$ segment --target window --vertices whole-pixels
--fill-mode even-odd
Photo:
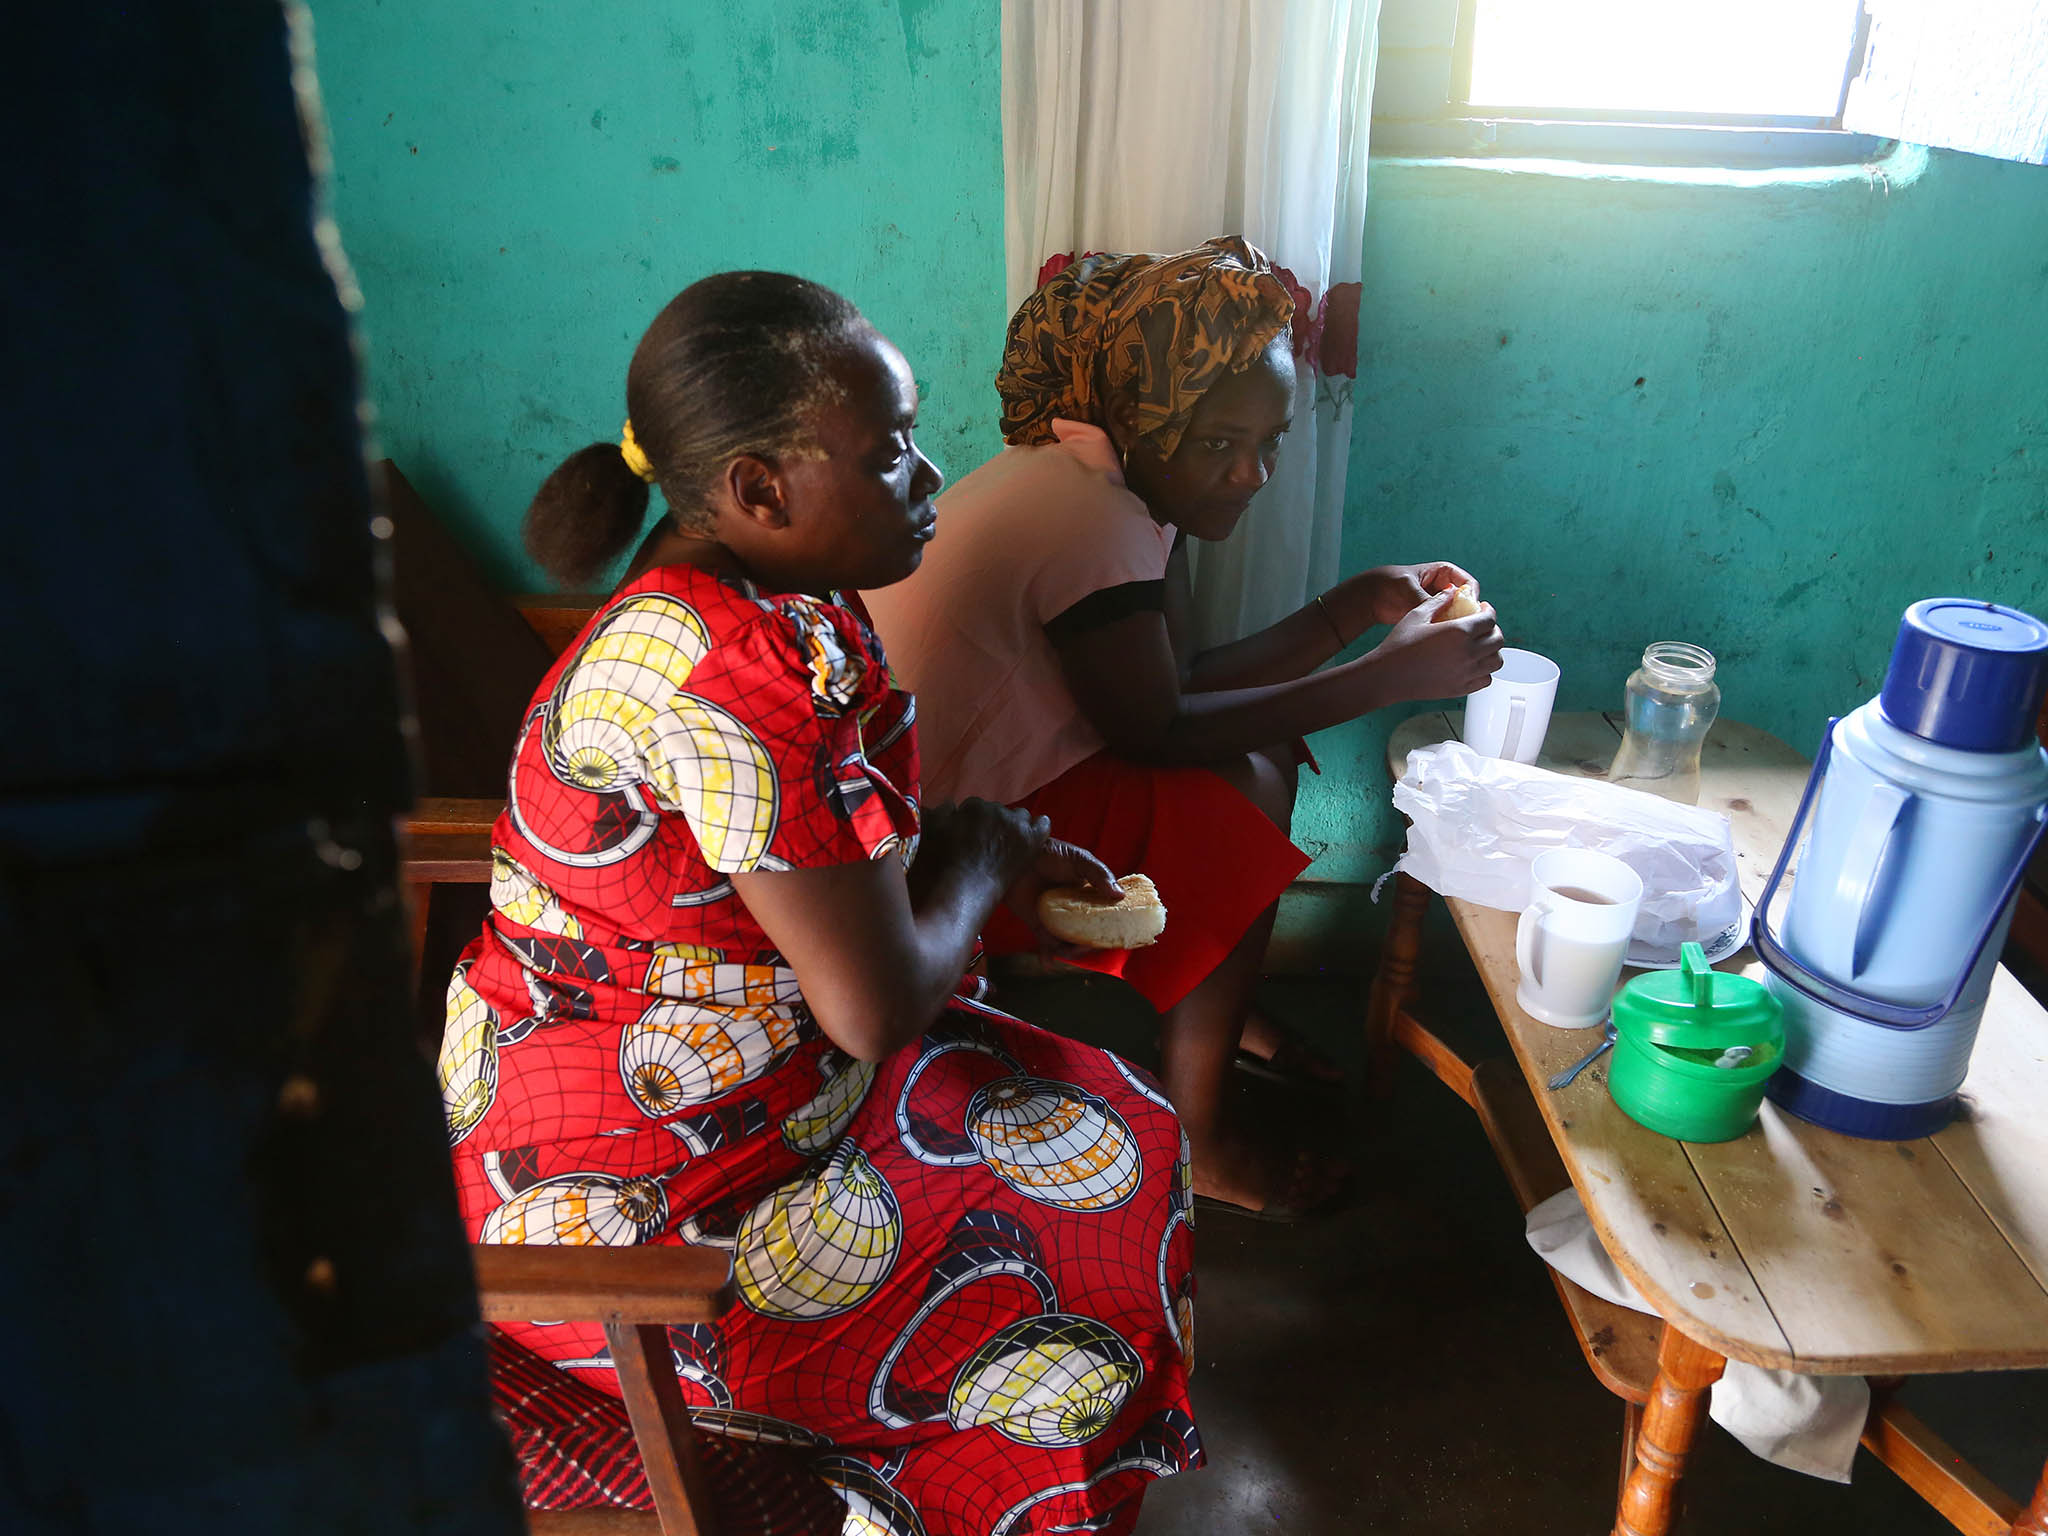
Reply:
[[[1860,0],[1682,0],[1475,0],[1454,57],[1454,98],[1473,110],[1532,118],[1620,117],[1636,121],[1728,122],[1838,129],[1859,34]]]
[[[1870,27],[1860,0],[1384,0],[1373,146],[1379,152],[1439,155],[1511,155],[1737,166],[1847,163],[1872,158],[1885,141],[1843,131],[1843,109],[1864,58]]]

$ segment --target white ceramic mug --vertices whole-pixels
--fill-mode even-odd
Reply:
[[[1467,698],[1463,734],[1464,742],[1483,755],[1523,763],[1533,763],[1541,752],[1561,671],[1553,662],[1530,651],[1504,647],[1500,653],[1502,663],[1485,688]]]
[[[1602,1024],[1608,1017],[1644,890],[1640,877],[1623,861],[1591,850],[1552,849],[1532,861],[1532,901],[1519,917],[1516,933],[1516,955],[1520,974],[1516,1001],[1532,1017],[1559,1028],[1584,1028]]]

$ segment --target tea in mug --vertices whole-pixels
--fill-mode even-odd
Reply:
[[[1551,887],[1553,894],[1567,900],[1593,905],[1616,905],[1615,899],[1609,896],[1586,888],[1573,886]]]

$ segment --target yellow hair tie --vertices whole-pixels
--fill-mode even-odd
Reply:
[[[630,419],[623,424],[620,445],[620,452],[628,468],[641,480],[651,485],[657,482],[657,475],[650,461],[637,443]]]

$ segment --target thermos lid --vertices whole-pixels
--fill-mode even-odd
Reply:
[[[1880,698],[1881,713],[1890,724],[1934,743],[1969,751],[2006,752],[2017,750],[2033,739],[2036,716],[2048,687],[2048,625],[2014,608],[1954,597],[1916,601],[1903,615]]]
[[[1613,1020],[1618,1033],[1643,1042],[1676,1049],[1724,1049],[1734,1045],[1776,1046],[1783,1040],[1782,1006],[1763,984],[1747,977],[1711,970],[1700,945],[1688,942],[1682,946],[1680,970],[1648,972],[1631,980],[1613,1003]]]

